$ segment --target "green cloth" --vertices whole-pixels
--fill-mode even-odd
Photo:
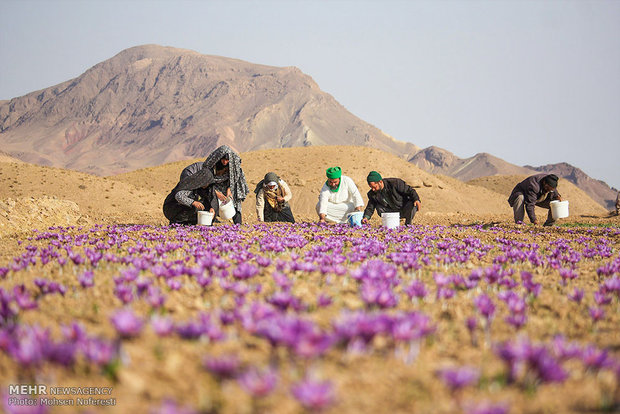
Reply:
[[[373,182],[377,182],[382,180],[382,176],[376,171],[372,171],[368,174],[367,179],[367,181],[368,183]]]
[[[342,172],[341,167],[331,167],[326,170],[326,174],[327,178],[332,179],[340,178],[342,174]]]
[[[335,193],[339,191],[339,188],[342,182],[342,180],[340,180],[337,187],[335,189],[330,186],[329,185],[327,181],[325,183],[331,192]]]

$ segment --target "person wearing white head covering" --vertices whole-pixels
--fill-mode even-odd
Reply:
[[[262,222],[285,222],[296,223],[289,204],[292,194],[290,189],[286,182],[279,177],[274,172],[270,172],[265,175],[263,180],[258,183],[255,190],[256,198],[256,208],[258,220]]]

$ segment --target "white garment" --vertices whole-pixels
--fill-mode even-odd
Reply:
[[[339,223],[345,223],[347,213],[354,211],[356,207],[363,207],[364,203],[361,195],[357,187],[351,178],[343,175],[340,179],[340,185],[337,192],[332,192],[326,182],[321,189],[319,196],[319,200],[316,209],[318,214],[325,214],[327,220],[333,221]]]
[[[265,203],[264,194],[263,188],[262,187],[256,195],[256,209],[259,222],[264,222],[264,207]],[[292,192],[287,184],[284,180],[280,179],[278,185],[280,185],[284,191],[284,195],[283,197],[285,202],[291,201],[292,196]]]

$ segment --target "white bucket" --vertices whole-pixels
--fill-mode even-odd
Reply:
[[[565,218],[569,216],[569,201],[561,201],[555,200],[550,202],[550,206],[553,219],[556,220],[561,218]]]
[[[211,225],[215,214],[208,211],[198,211],[197,214],[198,214],[197,223],[198,225],[202,225],[209,226]]]
[[[382,217],[383,228],[384,227],[391,229],[399,227],[400,223],[400,213],[398,212],[394,212],[392,213],[383,213],[381,217]]]
[[[359,227],[363,224],[361,223],[363,216],[363,212],[359,211],[355,211],[347,214],[347,220],[348,224],[352,227]]]
[[[222,204],[221,200],[218,200],[219,204],[219,216],[224,219],[232,219],[236,212],[232,200],[229,200],[226,204]]]

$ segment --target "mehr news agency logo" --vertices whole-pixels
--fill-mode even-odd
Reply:
[[[7,404],[10,406],[116,406],[116,398],[111,398],[113,387],[73,387],[51,386],[40,384],[9,384]]]

